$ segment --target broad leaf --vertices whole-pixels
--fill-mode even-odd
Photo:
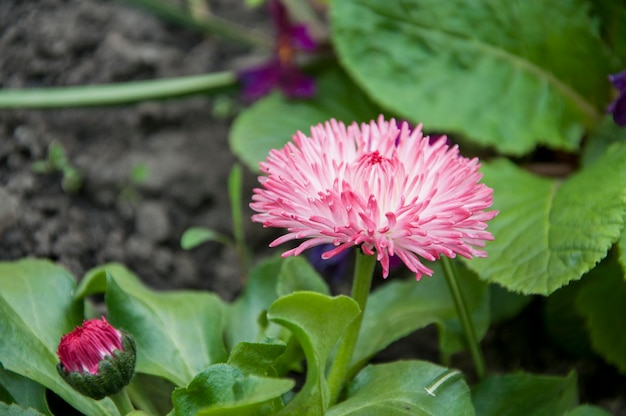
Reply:
[[[310,100],[296,101],[286,99],[278,92],[273,93],[267,97],[260,100],[237,117],[230,131],[229,141],[231,149],[252,171],[259,171],[258,163],[266,159],[270,149],[282,148],[298,130],[308,134],[311,126],[333,118],[348,124],[354,121],[368,121],[376,117],[381,112],[350,80],[342,71],[334,68],[322,73],[317,77],[317,95]]]
[[[626,143],[611,146],[606,153],[591,166],[563,181],[538,177],[504,160],[499,160],[483,166],[484,182],[494,189],[494,208],[501,212],[488,225],[496,240],[487,244],[486,249],[489,254],[487,258],[475,259],[466,263],[484,279],[497,283],[513,291],[546,295],[580,277],[606,256],[608,250],[617,240],[622,230],[626,208],[625,194],[626,184]]]
[[[83,303],[75,301],[73,296],[76,286],[74,278],[63,269],[46,260],[24,259],[19,261],[0,263],[0,358],[0,363],[5,369],[29,378],[52,390],[67,402],[85,414],[106,416],[119,414],[110,399],[95,401],[77,393],[58,375],[56,368],[58,361],[56,352],[61,335],[72,331],[83,319]]]
[[[146,412],[149,415],[165,415],[172,410],[171,395],[175,387],[172,383],[162,378],[141,373],[136,372],[126,390],[132,403],[136,409]]]
[[[305,383],[299,393],[287,406],[281,414],[289,415],[296,414],[302,414],[306,411],[313,415],[323,414],[329,404],[329,390],[325,375],[327,360],[333,348],[350,324],[361,313],[358,305],[353,299],[344,296],[332,297],[313,292],[296,292],[296,293],[282,297],[272,304],[268,312],[268,319],[277,323],[289,329],[300,343],[304,351],[307,362],[307,373]]]
[[[464,348],[465,336],[442,269],[440,263],[429,263],[428,267],[432,268],[434,272],[432,277],[424,277],[417,283],[413,277],[403,281],[399,280],[387,282],[371,294],[365,312],[361,330],[352,362],[357,367],[386,346],[418,329],[434,323],[438,325],[441,334],[440,338],[442,353],[451,354]],[[463,268],[458,269],[463,273],[459,283],[467,305],[470,311],[479,339],[484,335],[489,325],[489,296],[487,284],[478,280],[474,275]]]
[[[583,405],[577,407],[572,410],[565,413],[564,416],[611,416],[611,413],[601,408],[596,406],[587,405]]]
[[[295,384],[292,380],[263,377],[252,374],[245,374],[235,367],[227,364],[216,364],[209,367],[200,373],[190,382],[188,386],[175,389],[172,395],[175,416],[202,415],[244,415],[257,416],[274,414],[278,409],[270,403],[292,388]]]
[[[459,371],[447,369],[427,362],[415,361],[399,361],[387,364],[367,366],[348,386],[346,400],[330,408],[326,416],[364,416],[383,415],[387,416],[442,415],[461,415],[470,416],[474,415],[469,389]]]
[[[562,415],[567,411],[575,408],[578,403],[577,378],[573,372],[564,377],[548,376],[538,376],[524,373],[489,377],[472,389],[472,399],[476,410],[476,414],[482,416],[495,416]]]
[[[209,293],[186,291],[162,293],[151,290],[144,286],[134,274],[121,265],[110,264],[89,271],[81,284],[80,295],[91,293],[89,288],[106,286],[105,298],[109,314],[109,320],[113,325],[130,333],[135,337],[138,352],[136,369],[140,372],[162,377],[179,386],[188,383],[197,373],[211,364],[226,361],[226,353],[222,338],[224,304],[216,295]]]
[[[626,283],[622,269],[616,262],[607,260],[591,271],[584,281],[585,284],[581,287],[575,302],[577,311],[585,318],[593,349],[601,355],[604,359],[617,367],[621,372],[626,373],[626,319]]]
[[[342,64],[359,85],[381,106],[410,120],[423,122],[427,129],[462,133],[477,143],[492,146],[505,153],[520,154],[530,151],[538,144],[570,150],[576,149],[585,127],[598,120],[609,98],[606,77],[608,73],[608,54],[589,15],[588,3],[582,0],[559,0],[547,4],[542,0],[509,1],[475,0],[405,0],[391,2],[384,0],[332,1],[331,16],[334,44]]]
[[[278,340],[272,340],[270,339],[263,343],[258,343],[242,342],[237,344],[232,350],[228,359],[227,363],[237,368],[245,374],[254,374],[262,376],[269,375],[271,366],[286,349],[286,344]]]

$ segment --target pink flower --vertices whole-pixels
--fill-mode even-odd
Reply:
[[[259,177],[261,188],[255,189],[251,208],[258,213],[251,218],[267,227],[285,228],[289,232],[270,243],[272,247],[296,239],[307,239],[298,246],[283,253],[283,257],[297,255],[314,246],[330,243],[335,247],[324,253],[322,258],[330,258],[354,246],[360,246],[365,254],[376,255],[383,268],[383,277],[388,277],[390,256],[395,255],[419,278],[424,274],[431,276],[433,272],[420,261],[420,257],[432,261],[442,256],[485,257],[487,252],[477,249],[494,237],[486,230],[488,221],[497,215],[497,211],[484,211],[492,205],[492,189],[480,183],[479,160],[461,157],[457,146],[450,147],[444,135],[432,145],[422,134],[420,124],[413,129],[405,122],[399,128],[394,119],[386,122],[381,114],[378,120],[360,126],[354,123],[348,127],[334,119],[311,128],[311,138],[299,131],[281,150],[271,150],[266,162],[260,163],[261,171],[268,175]]]
[[[65,370],[69,372],[78,372],[94,374],[99,374],[98,366],[101,360],[108,356],[112,357],[115,350],[122,350],[122,333],[109,324],[103,316],[102,320],[94,319],[84,322],[82,326],[77,327],[70,333],[62,336],[58,347],[57,354]]]

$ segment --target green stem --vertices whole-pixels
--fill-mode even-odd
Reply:
[[[441,259],[446,278],[457,312],[465,333],[469,350],[474,364],[477,376],[481,380],[485,377],[486,371],[485,361],[476,336],[476,332],[460,287],[458,281],[459,277],[455,266],[452,260],[444,256]]]
[[[118,393],[109,396],[116,406],[122,416],[127,415],[135,410],[126,391],[126,388],[122,388]]]
[[[265,35],[251,31],[247,28],[230,21],[222,19],[212,14],[208,15],[205,19],[197,19],[185,10],[171,5],[163,1],[157,0],[125,0],[126,3],[141,7],[162,18],[177,24],[210,33],[218,35],[226,39],[243,44],[266,49],[271,49],[274,43],[273,39]]]
[[[237,78],[236,73],[229,71],[208,74],[156,80],[141,81],[104,85],[94,85],[70,87],[56,87],[29,89],[0,89],[0,108],[50,108],[116,105],[202,93],[211,92],[235,85]]]
[[[330,405],[333,405],[338,399],[345,382],[351,360],[360,331],[361,325],[367,302],[371,286],[374,268],[376,261],[376,255],[364,255],[358,249],[351,296],[359,305],[361,312],[348,328],[339,345],[336,356],[329,373],[328,380],[330,395]]]

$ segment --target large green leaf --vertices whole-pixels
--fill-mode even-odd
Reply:
[[[574,409],[578,403],[577,378],[573,372],[564,377],[548,376],[540,376],[523,373],[489,377],[472,389],[472,399],[478,416],[526,416],[530,415],[545,416],[561,415],[570,410]]]
[[[560,0],[547,3],[542,0],[474,0],[406,0],[390,2],[386,0],[357,0],[331,2],[331,19],[334,43],[342,64],[364,90],[380,105],[410,120],[422,122],[429,129],[462,133],[477,143],[493,146],[502,152],[520,154],[530,151],[538,144],[545,144],[555,148],[576,149],[585,126],[591,125],[598,119],[608,101],[608,54],[589,15],[587,2],[580,0]]]
[[[58,375],[56,368],[58,359],[55,353],[62,335],[71,331],[83,321],[83,303],[75,301],[73,296],[76,286],[74,278],[63,269],[46,260],[24,259],[19,261],[0,263],[0,342],[0,362],[5,369],[29,378],[52,390],[67,402],[85,414],[106,416],[119,414],[117,410],[110,399],[96,401],[83,396],[75,391]]]
[[[626,143],[612,145],[606,153],[593,164],[564,181],[538,177],[504,160],[499,160],[483,166],[484,181],[494,189],[494,208],[501,212],[488,225],[496,240],[487,244],[486,249],[489,254],[487,258],[475,259],[467,263],[481,278],[498,283],[514,291],[547,295],[571,281],[578,279],[606,256],[608,250],[617,240],[622,230],[626,208]]]
[[[345,296],[331,297],[314,292],[308,292],[304,291],[281,297],[270,306],[267,318],[289,329],[300,343],[305,353],[307,361],[307,373],[305,383],[299,393],[285,408],[281,414],[287,415],[300,414],[323,415],[329,404],[330,394],[325,374],[328,359],[333,348],[353,320],[359,315],[360,311],[358,304],[352,299]]]
[[[23,408],[15,404],[11,404],[11,405],[0,402],[0,413],[4,416],[41,416],[44,414],[32,408]]]
[[[200,373],[185,387],[175,389],[172,395],[175,416],[202,415],[208,416],[227,415],[244,415],[257,416],[275,414],[276,406],[272,406],[272,402],[291,389],[294,385],[293,380],[264,377],[253,374],[242,373],[238,368],[228,364],[216,364],[210,366]]]
[[[199,372],[211,364],[225,361],[227,356],[222,337],[222,331],[224,320],[224,304],[215,294],[202,292],[182,291],[163,293],[156,292],[145,287],[135,275],[123,266],[118,264],[110,264],[90,270],[81,283],[78,293],[81,296],[92,292],[91,288],[101,288],[106,285],[105,299],[109,313],[109,320],[113,325],[130,333],[135,337],[138,352],[136,369],[140,372],[165,378],[179,386],[187,384]]]
[[[616,366],[621,372],[626,373],[626,319],[626,283],[622,269],[615,261],[607,260],[591,271],[585,279],[578,293],[575,303],[577,311],[585,318],[592,346],[607,361]]]
[[[258,163],[266,159],[270,149],[283,147],[298,130],[308,134],[311,126],[333,118],[348,123],[355,121],[368,121],[376,117],[381,112],[350,80],[344,73],[334,68],[321,73],[317,78],[317,95],[309,100],[295,101],[286,99],[278,92],[273,93],[257,102],[238,116],[231,129],[229,139],[231,150],[253,171],[258,171]]]
[[[398,361],[393,363],[368,366],[348,385],[346,400],[331,408],[325,415],[330,416],[373,416],[377,415],[394,416],[406,416],[457,415],[472,416],[474,413],[469,390],[459,371],[447,369],[427,362],[415,361]]]
[[[386,346],[416,330],[433,323],[437,324],[440,330],[441,348],[444,354],[451,354],[463,348],[465,344],[465,336],[461,325],[457,317],[457,311],[440,264],[439,262],[427,265],[434,270],[433,277],[424,277],[418,283],[414,279],[390,281],[372,293],[368,301],[359,337],[352,362],[357,367]],[[487,285],[471,273],[463,268],[458,268],[463,272],[459,283],[479,337],[482,338],[489,326],[489,293]]]

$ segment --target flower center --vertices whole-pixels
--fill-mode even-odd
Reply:
[[[377,151],[375,151],[371,153],[367,155],[366,155],[368,163],[371,165],[375,165],[380,164],[386,159]]]

